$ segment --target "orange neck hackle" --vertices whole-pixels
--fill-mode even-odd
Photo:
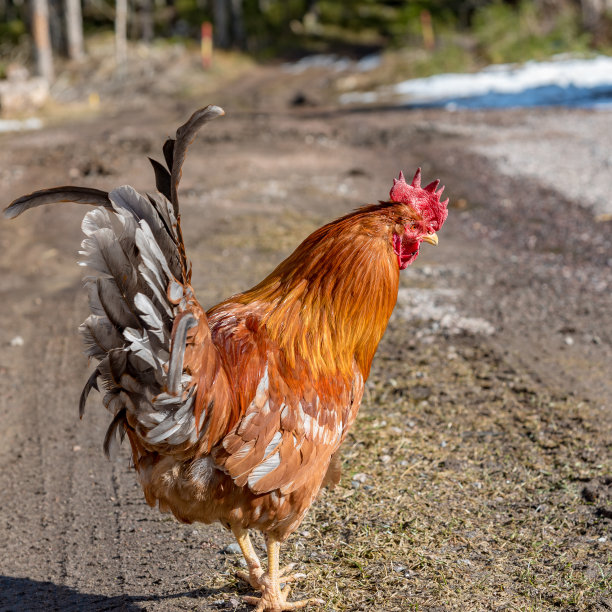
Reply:
[[[364,378],[368,376],[372,360],[396,302],[399,280],[399,269],[392,250],[391,240],[398,204],[385,203],[362,208],[315,231],[263,281],[249,291],[234,297],[232,301],[255,306],[263,312],[261,320],[270,338],[281,348],[288,365],[295,366],[297,361],[304,361],[314,374],[352,377],[355,360]]]

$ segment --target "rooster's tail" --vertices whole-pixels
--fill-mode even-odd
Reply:
[[[182,372],[188,331],[197,323],[198,311],[190,284],[190,269],[181,235],[177,191],[186,150],[203,124],[224,113],[219,107],[209,106],[198,111],[177,131],[176,138],[167,140],[163,149],[167,167],[152,159],[159,194],[143,196],[129,186],[123,186],[108,193],[95,189],[75,187],[60,187],[39,191],[17,199],[5,211],[5,216],[12,218],[31,208],[52,202],[70,201],[99,206],[86,214],[83,223],[82,261],[93,273],[85,279],[88,291],[91,314],[80,327],[88,354],[99,362],[83,389],[79,409],[82,416],[89,392],[102,381],[105,392],[103,403],[114,416],[103,444],[107,454],[112,454],[117,438],[128,432],[137,462],[140,448],[189,445],[195,442],[198,430],[192,409],[195,392],[190,376]]]

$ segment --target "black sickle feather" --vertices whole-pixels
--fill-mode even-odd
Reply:
[[[84,414],[86,402],[89,394],[92,388],[99,390],[97,382],[97,379],[100,374],[100,372],[97,367],[87,381],[81,393],[79,404],[79,417],[82,418]]]
[[[167,167],[171,173],[173,165],[173,160],[174,148],[175,140],[170,138],[165,141],[163,148],[163,152]]]
[[[20,197],[12,202],[4,211],[4,216],[10,219],[16,217],[25,211],[35,207],[51,203],[62,202],[71,202],[89,205],[103,206],[112,210],[112,206],[107,192],[93,188],[72,186],[62,186],[37,191]]]
[[[156,185],[157,190],[165,196],[169,201],[171,197],[171,177],[168,171],[161,163],[151,157],[148,158],[154,169]]]
[[[171,201],[174,207],[175,213],[178,217],[178,186],[181,178],[183,165],[187,149],[194,139],[199,129],[206,123],[217,117],[224,115],[224,111],[219,107],[214,105],[210,105],[193,113],[187,122],[178,128],[176,134],[176,140],[173,145],[172,156],[172,165],[169,166],[171,173]],[[166,156],[166,146],[164,146],[164,153]]]
[[[122,440],[125,435],[125,426],[126,414],[127,412],[125,407],[123,407],[116,414],[108,428],[104,439],[103,448],[106,456],[110,459],[114,456],[116,449],[116,442],[115,433],[119,426],[123,425],[122,429],[119,432]]]

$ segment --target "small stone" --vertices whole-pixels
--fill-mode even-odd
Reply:
[[[390,455],[382,455],[380,458],[381,462],[385,464],[391,462],[392,458]]]
[[[591,503],[595,502],[598,496],[597,489],[592,485],[586,485],[582,490],[582,496],[585,501]]]
[[[13,347],[19,347],[24,346],[24,338],[18,335],[13,338],[10,342],[10,346]]]
[[[566,336],[564,339],[564,341],[567,346],[571,346],[574,344],[574,340],[572,336]]]
[[[358,473],[354,475],[353,474],[352,481],[355,481],[359,483],[364,483],[368,480],[368,475],[364,473]]]
[[[81,450],[81,446],[77,445],[76,445],[74,446],[73,447],[73,452],[79,452]]]
[[[241,552],[240,546],[236,543],[235,542],[228,545],[224,548],[223,552],[227,554],[240,554]]]

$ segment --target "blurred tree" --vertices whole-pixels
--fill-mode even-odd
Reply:
[[[127,58],[127,17],[128,5],[127,0],[116,0],[115,15],[115,48],[117,67],[120,73],[124,71]]]
[[[70,59],[77,61],[82,60],[84,56],[83,33],[83,23],[81,7],[81,0],[64,0],[68,55]]]
[[[38,74],[50,82],[54,80],[54,74],[53,59],[51,46],[49,26],[49,8],[47,0],[32,0],[32,21],[33,37],[36,51],[37,65]]]
[[[231,42],[230,33],[230,25],[228,0],[213,0],[214,28],[213,33],[215,46],[224,49],[229,48]]]
[[[232,18],[232,27],[233,45],[244,50],[246,41],[245,38],[245,31],[243,9],[243,0],[231,0]]]
[[[202,21],[214,22],[214,42],[217,47],[247,49],[265,58],[281,54],[294,56],[315,52],[331,52],[360,55],[390,46],[426,49],[429,57],[451,54],[469,56],[478,62],[519,61],[528,57],[545,57],[560,52],[593,48],[607,50],[612,42],[612,0],[132,0],[128,30],[128,0],[0,0],[0,43],[3,57],[23,40],[22,32],[30,30],[33,34],[38,70],[41,74],[52,75],[53,67],[50,45],[76,59],[83,57],[83,28],[90,32],[110,29],[115,23],[117,60],[119,67],[126,61],[127,37],[151,41],[155,33],[162,36],[199,37]],[[22,45],[21,56],[28,54],[27,45]],[[0,58],[0,75],[6,62]]]
[[[140,0],[139,20],[140,26],[140,34],[143,41],[148,42],[152,41],[154,36],[154,17],[153,13],[154,9],[153,0]]]
[[[586,30],[598,38],[602,36],[606,28],[608,18],[612,16],[612,0],[581,0],[582,23]]]

